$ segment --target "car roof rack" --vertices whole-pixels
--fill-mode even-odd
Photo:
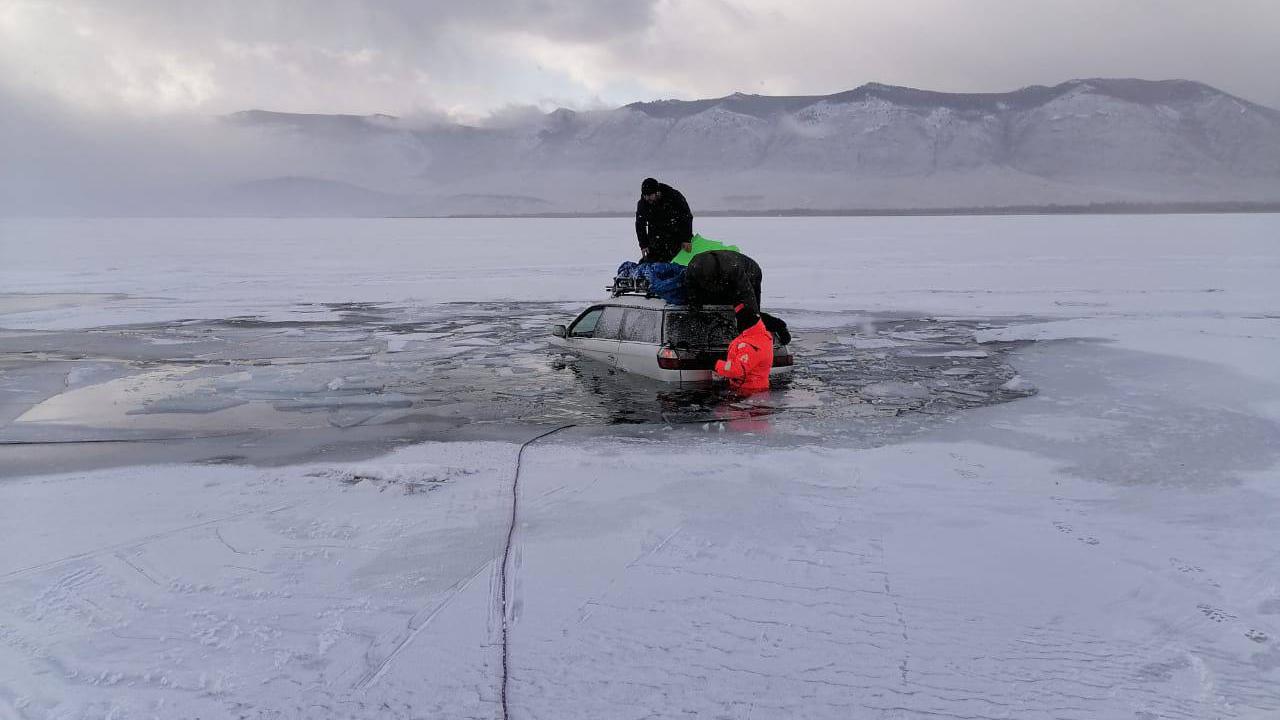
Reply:
[[[612,285],[606,286],[606,291],[610,292],[612,297],[618,297],[624,295],[636,295],[648,298],[658,297],[656,294],[652,293],[649,281],[643,278],[630,278],[618,276],[614,278]]]

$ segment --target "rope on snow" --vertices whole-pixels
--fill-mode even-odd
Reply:
[[[501,635],[502,647],[502,670],[501,701],[502,719],[507,720],[509,716],[508,700],[509,674],[509,621],[510,613],[508,593],[508,569],[518,514],[518,486],[523,455],[527,447],[538,441],[575,425],[571,422],[542,433],[523,443],[518,450],[511,491],[512,497],[510,519],[502,560],[499,570],[500,602],[502,613]]]

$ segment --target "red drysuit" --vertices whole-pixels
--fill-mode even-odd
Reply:
[[[740,393],[749,394],[769,390],[769,376],[773,363],[773,337],[760,320],[753,324],[731,342],[726,359],[715,362],[715,372],[728,379],[731,387]]]

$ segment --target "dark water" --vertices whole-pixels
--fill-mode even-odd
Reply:
[[[854,326],[848,316],[832,315],[832,326],[796,329],[791,347],[797,361],[793,376],[770,392],[743,401],[718,387],[675,387],[624,373],[561,352],[547,344],[549,326],[573,318],[574,305],[515,303],[437,305],[426,311],[379,304],[314,305],[316,320],[273,321],[244,317],[62,332],[9,333],[0,338],[0,387],[7,388],[3,435],[30,437],[44,422],[12,421],[41,399],[108,380],[134,377],[136,381],[113,400],[119,412],[114,420],[86,407],[83,424],[63,415],[59,421],[105,431],[160,424],[176,433],[186,426],[216,427],[218,414],[250,418],[260,427],[326,426],[338,428],[393,424],[415,418],[447,419],[456,423],[580,424],[691,423],[774,414],[835,420],[945,414],[1022,397],[1031,391],[1006,385],[1015,374],[1002,348],[974,342],[975,321],[860,317]]]

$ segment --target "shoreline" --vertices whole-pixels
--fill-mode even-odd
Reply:
[[[1023,205],[970,207],[817,209],[795,208],[760,210],[737,209],[700,211],[696,214],[701,217],[884,217],[1038,215],[1165,215],[1188,214],[1257,214],[1280,213],[1280,202],[1222,202],[1198,203],[1104,203],[1081,205]],[[400,218],[454,218],[458,219],[479,218],[617,218],[632,217],[635,211],[619,210],[614,211],[522,213],[465,213],[441,215],[416,215],[388,216]]]

